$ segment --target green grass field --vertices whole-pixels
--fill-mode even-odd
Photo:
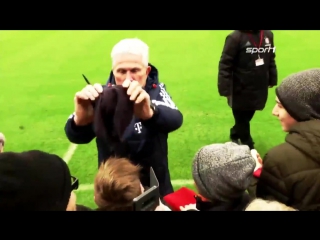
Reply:
[[[169,144],[170,148],[169,153],[170,169],[173,180],[191,180],[191,162],[196,151],[203,145],[228,141],[229,128],[234,124],[231,112],[224,98],[219,97],[217,89],[217,77],[218,63],[225,38],[229,31],[0,31],[1,56],[0,67],[0,100],[1,106],[0,129],[7,137],[6,151],[20,151],[34,149],[43,150],[63,156],[70,145],[64,134],[64,126],[68,117],[73,111],[73,97],[76,91],[84,87],[85,83],[81,76],[82,72],[93,82],[105,83],[111,69],[110,51],[114,44],[123,38],[138,37],[150,45],[150,62],[157,66],[160,72],[160,80],[166,83],[169,92],[184,116],[183,127],[170,135]],[[308,68],[319,67],[320,31],[274,31],[279,76],[280,80],[288,74]],[[252,122],[252,133],[258,151],[263,154],[270,148],[283,141],[284,136],[277,120],[270,115],[274,104],[274,89],[271,89],[267,106],[263,112],[258,112]],[[91,144],[79,146],[69,163],[72,173],[80,179],[80,184],[92,184],[97,167],[97,154],[94,140]],[[78,191],[78,202],[90,206],[94,206],[92,190]]]

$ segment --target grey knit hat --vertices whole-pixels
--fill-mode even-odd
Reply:
[[[276,94],[278,98],[282,105],[291,116],[296,120],[300,122],[303,121],[307,121],[313,119],[320,119],[320,68],[316,68],[299,72],[289,76],[284,79],[276,90]]]
[[[206,146],[200,149],[195,156],[193,164],[193,178],[200,194],[207,199],[225,202],[229,202],[242,196],[242,195],[248,187],[252,178],[256,163],[251,154],[249,147],[245,145],[238,145],[231,142],[223,144],[214,144]]]

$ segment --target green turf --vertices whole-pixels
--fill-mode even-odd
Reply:
[[[0,97],[1,107],[0,130],[6,134],[8,140],[6,150],[19,151],[33,149],[48,151],[62,156],[70,145],[64,134],[64,125],[68,117],[73,111],[73,97],[75,92],[85,86],[81,74],[83,73],[93,82],[105,83],[109,74],[111,63],[109,54],[113,45],[122,38],[139,37],[150,45],[150,60],[160,70],[160,80],[166,83],[169,92],[184,115],[184,123],[181,129],[170,135],[169,143],[170,147],[169,156],[172,179],[191,179],[190,165],[195,152],[202,146],[207,144],[228,141],[229,130],[233,122],[231,113],[224,98],[219,97],[217,90],[217,75],[218,63],[225,37],[231,31],[0,31],[1,56],[0,69]],[[319,66],[320,31],[274,31],[279,75],[279,80],[293,72]],[[267,106],[263,112],[258,112],[252,122],[252,133],[258,151],[263,154],[271,147],[283,141],[284,136],[277,120],[270,115],[274,102],[274,89],[271,89]],[[81,183],[92,183],[97,166],[97,155],[94,141],[90,144],[79,146],[69,165],[74,175],[78,177]],[[78,193],[78,201],[92,206],[92,191]]]

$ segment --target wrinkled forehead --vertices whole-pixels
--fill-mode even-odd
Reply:
[[[140,68],[147,67],[143,64],[143,60],[142,56],[130,54],[118,54],[120,55],[116,55],[113,59],[113,70],[121,69],[125,69]]]

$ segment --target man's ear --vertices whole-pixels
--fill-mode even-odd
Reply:
[[[148,76],[151,71],[151,66],[148,66],[146,70],[146,73]]]

